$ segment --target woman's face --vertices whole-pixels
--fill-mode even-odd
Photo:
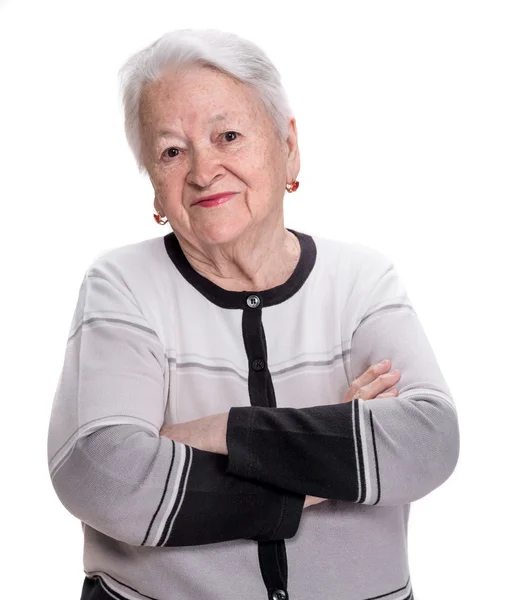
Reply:
[[[144,162],[155,191],[157,208],[161,214],[166,215],[174,231],[197,246],[232,242],[246,230],[269,229],[265,224],[277,224],[282,218],[285,185],[295,179],[299,170],[299,158],[295,118],[290,119],[287,140],[282,142],[277,138],[273,125],[262,104],[248,87],[213,69],[196,66],[177,72],[167,72],[162,79],[147,85],[143,92],[140,107]],[[211,208],[192,204],[201,197],[226,191],[239,192],[224,203]]]

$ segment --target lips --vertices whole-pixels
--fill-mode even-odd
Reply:
[[[225,192],[212,195],[205,197],[200,198],[195,202],[192,204],[197,204],[200,202],[208,200],[213,200],[217,199],[234,195],[238,193],[239,192],[235,192],[231,191],[232,192]]]

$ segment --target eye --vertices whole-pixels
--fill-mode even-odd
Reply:
[[[240,134],[238,132],[232,131],[228,131],[224,133],[221,135],[226,136],[230,134],[233,134],[237,136],[237,138]],[[235,141],[236,138],[231,140],[229,139],[226,140],[228,141]]]
[[[170,148],[165,149],[162,154],[162,156],[167,156],[168,158],[172,158],[177,155],[171,155],[169,156],[168,157],[166,153],[170,152],[172,150],[176,150],[178,154],[179,150],[178,149],[174,147],[170,147]]]

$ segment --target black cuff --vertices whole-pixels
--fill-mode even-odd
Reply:
[[[228,416],[226,440],[228,451],[226,474],[248,479],[252,476],[251,455],[249,445],[251,430],[254,417],[255,407],[231,407]],[[306,496],[298,493],[273,486],[278,492],[284,494],[278,526],[272,534],[267,536],[259,536],[252,538],[258,541],[270,541],[276,539],[285,539],[293,537],[297,533]]]
[[[254,416],[255,407],[231,407],[229,411],[227,425],[226,439],[228,454],[228,461],[226,470],[226,474],[247,478],[251,478],[251,472],[249,443],[251,432],[251,427]]]
[[[281,538],[284,539],[293,537],[296,533],[299,527],[304,504],[306,496],[293,493],[286,494],[286,500],[284,506],[284,510],[279,527],[275,535],[277,539]]]

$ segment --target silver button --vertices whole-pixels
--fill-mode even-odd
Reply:
[[[247,305],[251,308],[255,308],[259,306],[261,301],[260,302],[260,298],[256,295],[250,295],[247,299]]]
[[[285,600],[287,597],[286,593],[284,590],[280,589],[277,589],[273,591],[272,596],[272,600]]]

